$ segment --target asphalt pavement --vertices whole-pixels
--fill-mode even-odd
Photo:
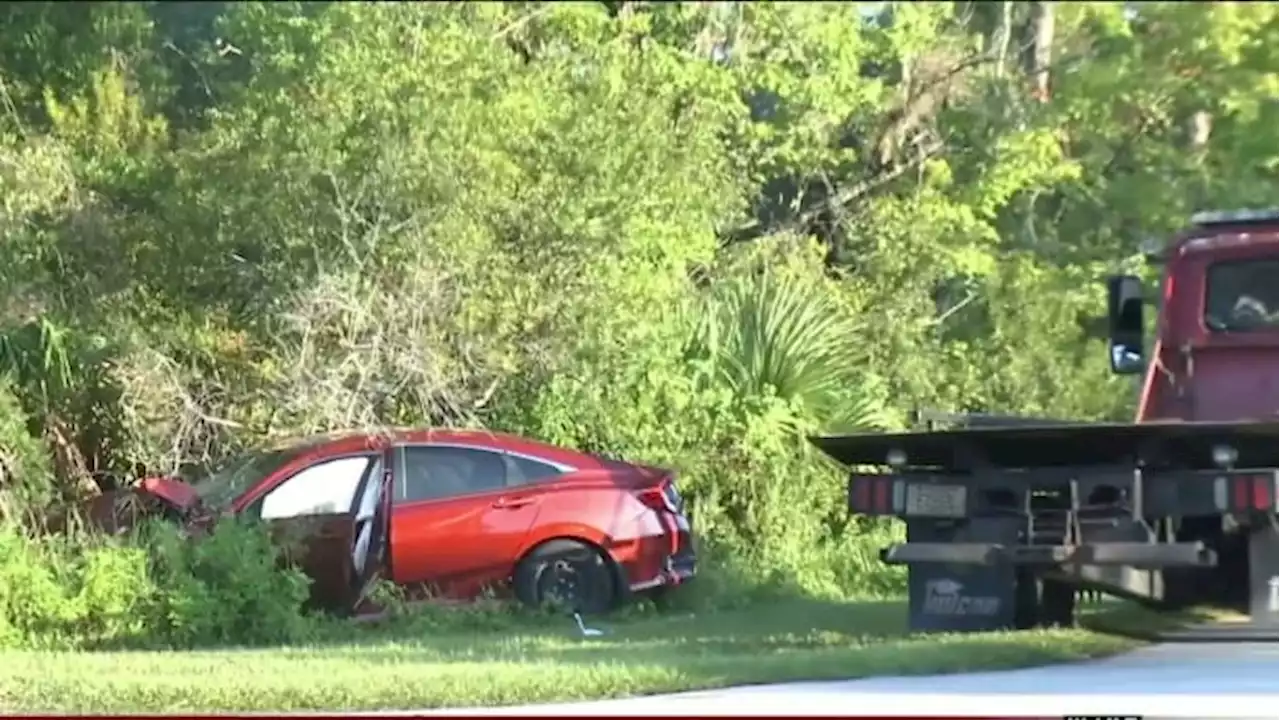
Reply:
[[[879,677],[856,680],[773,684],[600,701],[498,708],[435,710],[426,714],[627,715],[693,715],[716,716],[787,715],[842,715],[917,716],[926,715],[993,716],[1136,715],[1148,717],[1242,718],[1280,718],[1280,645],[1273,643],[1201,643],[1153,644],[1133,652],[1101,660],[1008,671],[909,677]]]

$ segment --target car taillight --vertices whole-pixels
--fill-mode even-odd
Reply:
[[[658,487],[646,489],[637,493],[638,499],[646,506],[656,511],[678,513],[683,511],[683,501],[671,480],[664,480]]]
[[[680,513],[684,512],[684,501],[673,482],[669,480],[663,484],[663,495],[668,505],[673,512]]]

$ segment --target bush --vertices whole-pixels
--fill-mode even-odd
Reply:
[[[211,533],[194,541],[179,536],[160,523],[149,525],[138,538],[154,558],[150,568],[157,590],[150,604],[150,617],[156,639],[173,646],[217,644],[284,643],[304,638],[314,631],[318,620],[305,614],[302,608],[308,594],[310,580],[299,570],[280,566],[279,549],[262,528],[224,518]]]
[[[211,534],[194,541],[180,537],[174,527],[155,522],[118,537],[78,530],[56,535],[34,535],[12,521],[0,525],[0,645],[32,648],[187,647],[229,644],[285,643],[312,636],[319,621],[303,611],[309,582],[300,572],[279,566],[277,549],[260,529],[228,521],[220,523]]]

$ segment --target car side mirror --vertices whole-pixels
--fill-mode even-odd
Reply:
[[[1108,277],[1108,328],[1110,364],[1113,372],[1119,374],[1133,374],[1142,372],[1145,367],[1144,348],[1144,312],[1141,280],[1135,276],[1123,275]]]

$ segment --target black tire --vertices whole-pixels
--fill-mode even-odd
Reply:
[[[1014,628],[1020,630],[1032,629],[1038,626],[1040,618],[1040,602],[1039,581],[1031,571],[1026,569],[1020,569],[1015,572],[1015,611]]]
[[[1072,585],[1058,580],[1047,580],[1039,578],[1030,570],[1022,569],[1017,572],[1015,596],[1015,628],[1021,630],[1037,628],[1070,628],[1076,626],[1077,591]]]
[[[1162,571],[1163,595],[1159,601],[1150,604],[1163,610],[1177,611],[1207,602],[1207,593],[1212,590],[1213,575],[1200,568],[1167,568]]]
[[[616,576],[609,560],[596,548],[578,541],[565,539],[549,541],[535,548],[518,564],[513,579],[516,596],[522,603],[535,608],[550,607],[556,611],[570,614],[575,612],[587,615],[604,613],[613,609],[618,599]]]
[[[1041,623],[1043,627],[1060,628],[1074,628],[1076,624],[1076,589],[1071,585],[1057,580],[1044,580],[1041,586]]]

